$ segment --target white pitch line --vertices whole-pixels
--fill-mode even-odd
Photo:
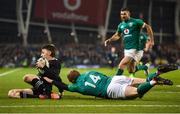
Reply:
[[[58,108],[65,107],[70,108],[68,107],[75,108],[80,107],[78,108],[85,107],[95,107],[99,108],[104,107],[175,107],[179,108],[180,106],[180,105],[63,105],[59,104],[61,105],[15,105],[9,106],[11,105],[7,106],[9,105],[1,105],[0,108],[43,108],[54,107]]]
[[[16,68],[18,69],[11,70],[0,74],[0,77],[4,76],[11,73],[15,72],[21,69],[22,68]]]
[[[112,112],[108,113],[107,112],[105,113],[104,113],[100,112],[102,113],[98,113],[92,112],[94,113],[85,112],[81,113],[83,112],[75,113],[70,113],[72,112],[68,113],[67,112],[65,113],[60,113],[62,112],[58,113],[53,113],[55,112],[50,113],[44,112],[46,113],[34,113],[28,112],[24,113],[26,112],[20,113],[14,113],[10,112],[12,113],[1,113],[4,114],[29,114],[27,113],[34,114],[61,114],[59,113],[64,114],[80,114],[78,113],[83,114],[119,114],[121,113],[110,113]],[[165,114],[165,113],[170,114],[180,114],[180,113],[166,113],[168,112],[162,113],[150,113],[148,112],[148,114]],[[130,113],[123,112],[123,113],[120,114],[147,114],[147,113],[134,113],[130,112],[132,113],[128,112]]]
[[[152,91],[155,93],[175,93],[180,94],[180,91]]]

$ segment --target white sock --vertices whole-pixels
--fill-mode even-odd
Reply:
[[[155,85],[157,82],[153,80],[151,80],[150,83],[150,85]]]

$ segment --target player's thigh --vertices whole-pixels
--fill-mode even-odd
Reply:
[[[132,78],[127,77],[123,75],[119,76],[113,76],[113,77],[110,84],[112,83],[115,84],[117,83],[121,85],[128,84],[126,85],[131,85],[134,79]]]
[[[114,76],[111,81],[111,82],[108,87],[107,90],[107,94],[109,98],[113,98],[117,99],[118,98],[122,98],[122,99],[126,98],[125,93],[126,87],[132,84],[133,79],[125,76]]]
[[[120,61],[119,67],[120,66],[127,65],[132,59],[132,57],[126,56]]]
[[[118,99],[121,98],[125,98],[125,87],[122,85],[118,83],[110,83],[107,89],[107,94],[108,98]]]
[[[126,98],[131,97],[137,97],[138,94],[137,89],[136,87],[131,86],[127,86],[125,90],[125,96]]]
[[[134,72],[136,64],[136,61],[133,59],[132,58],[127,66],[127,70],[130,72]]]
[[[147,81],[145,80],[147,79],[137,78],[133,78],[133,80],[131,84],[133,86],[137,86],[135,85],[141,84]]]
[[[138,50],[134,57],[134,59],[138,64],[143,56],[144,51],[142,50],[139,51]]]
[[[26,82],[30,82],[34,79],[39,77],[38,76],[33,74],[26,74],[23,78],[24,81]]]

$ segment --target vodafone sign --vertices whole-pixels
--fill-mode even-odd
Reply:
[[[72,22],[84,24],[96,25],[100,25],[104,24],[105,17],[108,0],[36,0],[35,3],[35,10],[34,14],[35,18],[42,19],[46,18],[51,21],[57,21],[68,22]]]

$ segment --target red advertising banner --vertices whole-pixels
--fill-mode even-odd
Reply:
[[[34,14],[35,18],[43,19],[46,18],[51,21],[57,21],[70,22],[79,23],[83,24],[100,25],[104,24],[107,6],[108,0],[36,0],[35,3],[35,12]]]

